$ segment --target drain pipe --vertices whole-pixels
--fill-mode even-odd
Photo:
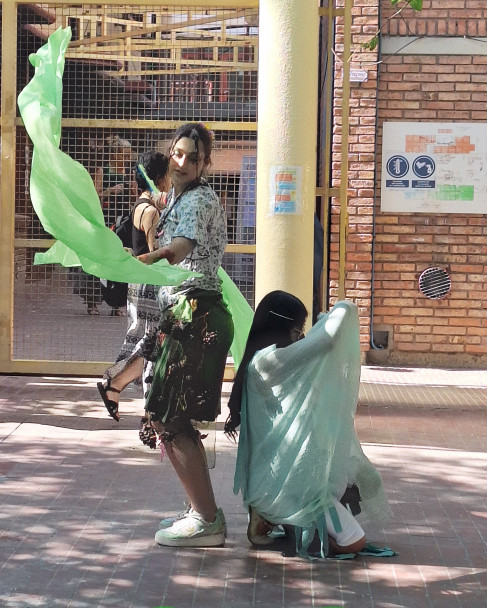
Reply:
[[[376,345],[374,341],[374,302],[373,291],[375,271],[375,250],[376,228],[375,224],[376,214],[377,186],[377,161],[374,164],[373,178],[374,182],[373,187],[373,208],[372,221],[371,266],[371,296],[370,319],[369,329],[370,335],[370,345],[373,350],[385,350],[387,346],[381,345]],[[377,90],[375,114],[375,143],[378,139],[379,97],[379,91],[381,59],[382,34],[379,30],[379,39],[377,49],[377,76],[376,80],[377,86]],[[381,6],[379,1],[378,12],[378,23],[380,29],[381,17]]]

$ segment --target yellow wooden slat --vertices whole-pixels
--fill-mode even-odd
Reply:
[[[71,376],[97,376],[101,377],[107,368],[113,364],[113,362],[56,361],[48,360],[34,360],[12,359],[14,360],[2,362],[2,373],[11,374],[53,375],[60,376],[64,375]],[[233,365],[227,364],[225,368],[224,381],[232,381],[235,375],[235,371]]]
[[[334,187],[329,187],[323,186],[325,187],[317,187],[316,190],[316,195],[319,196],[327,196],[339,198],[341,193],[340,188]]]
[[[107,36],[100,36],[93,38],[88,38],[70,42],[70,48],[95,45],[101,43],[109,42],[110,40],[128,38],[135,36],[146,35],[174,30],[180,31],[187,27],[194,27],[211,23],[224,21],[230,19],[236,19],[245,16],[248,11],[240,9],[230,11],[215,13],[207,17],[196,19],[189,19],[185,22],[169,23],[140,29],[136,32],[132,31],[121,32]]]
[[[174,64],[174,60],[170,58],[151,58],[136,56],[129,54],[114,54],[113,52],[101,53],[83,53],[76,54],[68,54],[66,58],[71,59],[108,60],[115,62],[124,62],[135,61],[140,63],[161,64]],[[180,61],[185,66],[185,70],[191,71],[193,65],[196,67],[205,66],[205,71],[210,73],[213,67],[240,71],[257,70],[257,64],[249,62],[235,62],[233,59],[228,61],[219,60],[215,62],[212,60],[202,60],[181,58]],[[113,71],[113,75],[120,75],[120,71]],[[156,72],[148,71],[147,73],[152,75]],[[160,73],[169,73],[169,71],[163,71]],[[109,72],[105,71],[108,76]]]
[[[53,239],[36,239],[14,238],[14,248],[26,248],[47,249],[51,247],[56,241]]]
[[[333,5],[333,3],[330,3],[329,7],[320,7],[318,10],[319,15],[328,17],[329,16],[333,18],[338,16],[343,17],[345,14],[346,9],[342,7],[343,8],[338,8]]]
[[[13,306],[14,250],[13,246],[15,209],[11,201],[15,201],[15,170],[16,148],[15,118],[16,112],[17,40],[17,31],[15,26],[17,21],[16,7],[13,2],[3,3],[2,10],[2,39],[1,70],[2,84],[0,110],[2,120],[0,172],[1,176],[0,193],[0,344],[0,371],[10,359],[12,350]]]
[[[14,242],[14,246],[16,249],[20,248],[49,249],[56,241],[53,239],[33,239],[15,238]],[[228,244],[226,248],[226,253],[245,253],[250,254],[255,253],[256,247],[254,244]]]
[[[124,119],[123,124],[124,128],[129,129],[148,129],[175,130],[180,126],[187,123],[187,120],[160,120]],[[62,128],[70,127],[91,128],[95,127],[109,129],[120,129],[120,119],[94,119],[64,118],[62,121]],[[214,131],[231,131],[240,132],[244,131],[253,132],[257,131],[257,122],[253,121],[245,122],[215,121],[204,121],[205,126]],[[15,121],[16,125],[23,126],[23,120],[19,116]]]
[[[159,0],[155,3],[151,4],[146,0],[132,0],[126,4],[120,2],[120,0],[105,0],[101,5],[99,0],[83,0],[82,6],[93,6],[98,7],[102,6],[111,7],[122,7],[120,12],[126,12],[128,6],[145,7],[149,6],[166,7],[179,10],[181,9],[181,4],[184,8],[191,7],[203,8],[207,6],[214,8],[254,9],[259,7],[259,0],[211,0],[211,3],[204,0]],[[2,5],[4,6],[20,4],[33,4],[26,0],[3,0]],[[53,0],[46,4],[41,4],[41,6],[71,6],[64,0]]]
[[[340,195],[340,224],[339,247],[339,275],[338,296],[340,300],[345,299],[346,267],[346,245],[348,226],[348,185],[349,131],[350,91],[350,70],[351,44],[351,38],[350,34],[352,17],[351,18],[353,0],[345,0],[344,27],[345,32],[343,48],[342,79],[342,121],[341,144],[341,172]]]
[[[114,77],[149,76],[182,74],[187,75],[205,74],[232,73],[244,71],[252,72],[258,69],[251,67],[251,69],[244,69],[241,67],[230,65],[223,67],[216,67],[212,66],[211,69],[209,67],[197,68],[189,66],[179,65],[178,69],[150,70],[128,70],[122,69],[112,72],[112,76]]]
[[[188,39],[181,37],[176,39],[179,45],[185,49],[218,48],[248,47],[253,46],[257,47],[258,43],[258,36],[229,36],[223,40],[221,36],[207,36],[202,33],[199,39]],[[171,39],[142,39],[134,38],[132,41],[132,48],[138,51],[145,50],[152,50],[155,48],[165,48],[170,49]],[[100,50],[112,48],[112,45],[99,47]],[[71,52],[68,46],[67,54]],[[79,48],[75,51],[83,50]]]
[[[256,244],[227,244],[225,251],[227,253],[238,253],[255,254],[256,250]]]

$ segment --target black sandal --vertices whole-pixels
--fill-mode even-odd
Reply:
[[[119,409],[118,411],[119,404],[112,400],[107,397],[107,392],[110,391],[120,394],[121,391],[115,388],[110,386],[110,379],[108,379],[106,386],[102,382],[98,382],[97,385],[98,390],[106,408],[109,414],[115,421],[119,422],[120,420]]]

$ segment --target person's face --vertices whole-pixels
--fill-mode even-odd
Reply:
[[[198,142],[198,148],[196,148],[194,141],[189,138],[185,137],[178,140],[171,149],[169,167],[169,176],[176,192],[180,192],[187,186],[200,177],[205,166],[204,153],[204,148],[201,141]]]
[[[303,327],[299,328],[293,328],[290,330],[290,334],[291,342],[293,343],[303,338],[304,338],[304,336]]]
[[[127,147],[119,147],[112,155],[111,160],[115,168],[121,172],[126,170],[129,168],[132,161],[132,153],[131,148]]]

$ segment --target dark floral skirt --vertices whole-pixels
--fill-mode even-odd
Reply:
[[[165,425],[167,439],[182,431],[186,431],[192,420],[201,421],[214,421],[220,412],[221,390],[227,355],[233,339],[233,320],[219,293],[199,290],[186,295],[191,305],[193,318],[189,321],[182,321],[174,318],[170,309],[164,313],[159,333],[160,349],[154,367],[154,374],[146,402],[146,409],[152,421],[160,421]]]

